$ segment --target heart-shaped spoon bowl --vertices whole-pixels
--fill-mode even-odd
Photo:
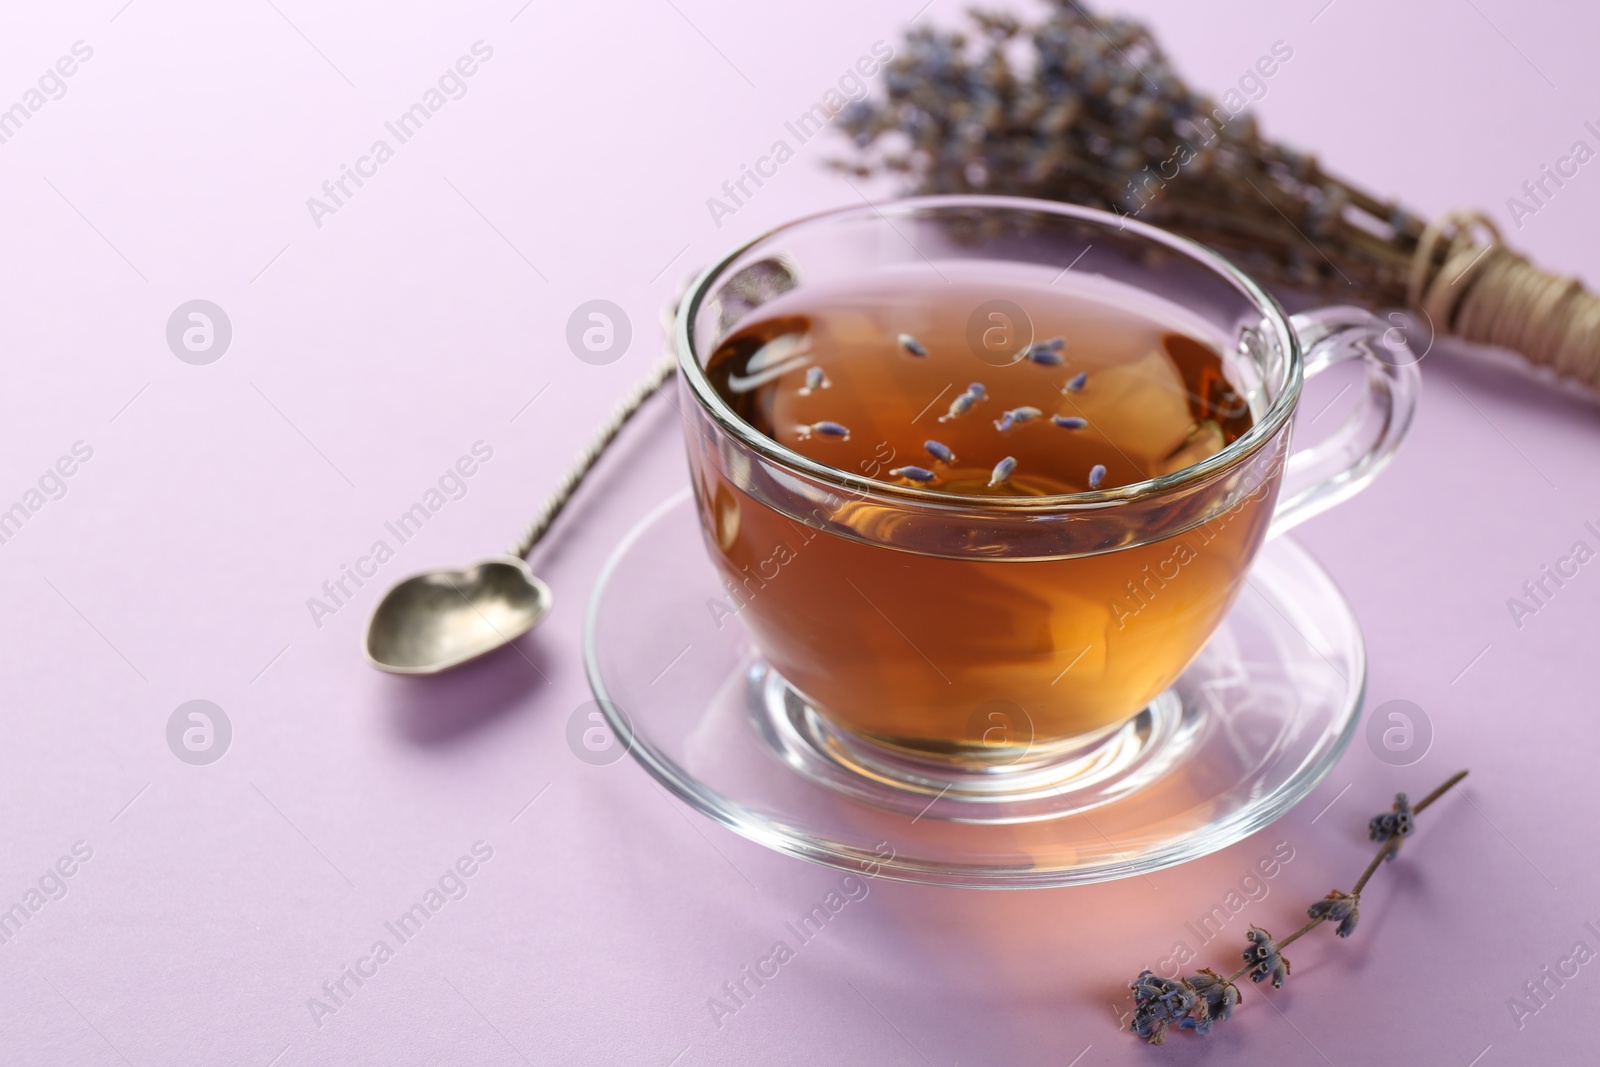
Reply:
[[[367,628],[364,649],[368,662],[383,671],[400,674],[432,674],[452,667],[519,637],[538,623],[551,609],[552,593],[521,558],[495,557],[460,571],[435,571],[413,576],[390,589],[375,607]]]

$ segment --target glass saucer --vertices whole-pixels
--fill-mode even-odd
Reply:
[[[1193,859],[1238,841],[1278,818],[1318,784],[1344,750],[1357,724],[1365,687],[1365,652],[1358,624],[1332,580],[1303,548],[1285,536],[1267,543],[1254,564],[1245,590],[1212,640],[1170,690],[1060,773],[1030,768],[1008,791],[948,782],[939,788],[881,767],[817,714],[762,661],[715,577],[687,488],[660,505],[625,537],[602,570],[585,621],[585,661],[591,686],[617,740],[673,794],[732,830],[778,851],[838,868],[913,882],[976,888],[1053,887],[1131,877]]]

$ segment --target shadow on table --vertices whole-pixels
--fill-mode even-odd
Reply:
[[[535,631],[486,656],[439,675],[390,678],[385,697],[396,731],[407,740],[421,746],[444,745],[482,728],[514,712],[532,692],[549,684],[550,657]]]
[[[1489,397],[1497,403],[1535,410],[1555,421],[1572,424],[1576,428],[1593,428],[1600,411],[1600,398],[1574,382],[1562,381],[1547,373],[1531,369],[1521,357],[1509,352],[1467,345],[1441,339],[1421,362],[1425,386],[1453,388],[1475,404]]]

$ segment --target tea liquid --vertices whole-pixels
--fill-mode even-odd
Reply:
[[[995,296],[994,265],[940,265],[949,285],[923,274],[830,288],[804,287],[766,303],[719,346],[706,365],[712,384],[738,415],[770,438],[816,461],[854,474],[966,497],[1039,496],[1118,487],[1181,470],[1219,451],[1250,428],[1253,413],[1229,380],[1219,352],[1164,302],[1066,276],[1050,285],[1045,274],[1007,282],[1004,295],[1032,321],[972,316]],[[1271,515],[1272,493],[1261,494],[1181,535],[1095,555],[1041,560],[950,558],[856,542],[803,524],[750,498],[705,464],[697,494],[732,604],[780,673],[835,721],[884,742],[926,753],[991,756],[1019,746],[1066,742],[1120,723],[1168,686],[1201,648],[1233,599]]]

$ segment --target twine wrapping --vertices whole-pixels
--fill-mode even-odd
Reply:
[[[1467,341],[1501,346],[1519,352],[1533,365],[1549,367],[1558,377],[1576,380],[1600,392],[1600,299],[1576,279],[1544,271],[1504,245],[1493,222],[1479,212],[1451,212],[1430,223],[1419,240],[1411,264],[1407,294],[1410,306],[1427,314],[1438,330]]]

